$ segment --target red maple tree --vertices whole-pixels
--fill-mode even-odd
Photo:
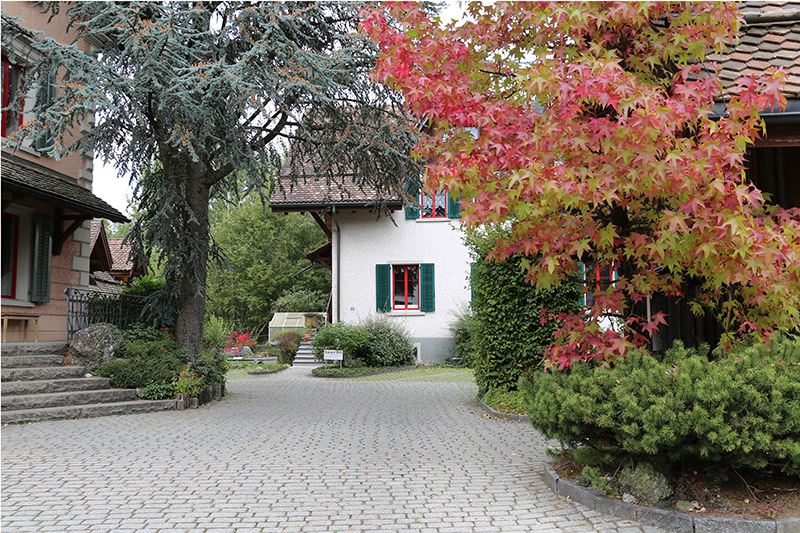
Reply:
[[[654,295],[686,299],[695,314],[714,313],[725,329],[723,347],[747,336],[766,336],[776,329],[794,327],[800,320],[800,210],[771,206],[745,177],[745,149],[765,128],[758,111],[784,104],[782,71],[771,71],[758,78],[742,78],[726,103],[725,116],[710,115],[722,86],[705,54],[735,41],[741,21],[733,3],[524,2],[468,5],[466,22],[443,24],[415,2],[391,3],[365,12],[363,26],[383,52],[375,75],[404,94],[411,109],[437,126],[433,134],[420,140],[415,153],[427,162],[427,189],[443,188],[462,198],[464,226],[508,224],[510,237],[498,241],[490,257],[497,260],[524,253],[530,281],[545,289],[576,275],[579,261],[614,266],[620,279],[611,287],[595,289],[590,313],[561,317],[564,321],[548,354],[550,363],[563,369],[577,360],[613,361],[635,345],[646,345],[649,334],[670,318],[661,313],[646,315],[645,302]],[[603,316],[613,315],[623,327],[601,328]]]

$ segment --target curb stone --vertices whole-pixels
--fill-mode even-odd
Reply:
[[[480,399],[476,397],[475,402],[480,408],[491,416],[500,419],[524,422],[529,422],[529,419],[528,415],[520,414],[506,413],[498,411],[486,404]]]
[[[591,509],[623,519],[634,520],[646,525],[651,525],[675,532],[682,533],[800,533],[800,518],[792,518],[777,520],[761,520],[704,516],[696,516],[665,510],[634,505],[612,498],[604,497],[559,476],[549,466],[545,466],[543,475],[546,484],[554,493],[585,505]],[[481,401],[475,400],[481,405]]]

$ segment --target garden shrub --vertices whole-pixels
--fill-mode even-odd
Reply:
[[[473,367],[475,356],[475,350],[473,340],[476,322],[473,314],[470,309],[464,309],[451,324],[449,329],[453,337],[453,359],[457,359],[458,365],[466,367]]]
[[[578,283],[570,283],[548,290],[537,290],[533,283],[527,281],[523,269],[523,263],[531,259],[520,256],[513,256],[499,263],[483,259],[494,244],[494,238],[473,236],[469,244],[478,260],[474,265],[472,277],[474,321],[471,340],[474,347],[474,362],[475,378],[481,395],[491,388],[516,390],[519,378],[525,372],[541,363],[545,348],[552,344],[556,321],[550,318],[543,323],[541,319],[543,309],[550,314],[577,311],[579,304]]]
[[[140,296],[144,297],[149,296],[162,289],[166,286],[166,280],[150,274],[140,276],[136,277],[132,280],[130,285],[123,288],[122,293],[126,295]]]
[[[292,365],[304,335],[299,331],[289,330],[276,335],[275,339],[278,341],[277,350],[278,348],[278,363]]]
[[[415,361],[415,354],[413,345],[407,332],[399,323],[390,321],[387,317],[373,317],[358,325],[353,325],[342,323],[328,324],[321,328],[314,336],[312,343],[316,359],[323,359],[323,350],[328,349],[344,350],[344,365],[351,366],[358,363],[368,366],[379,367],[412,365]]]
[[[741,348],[715,359],[709,358],[708,348],[686,349],[679,342],[659,360],[643,350],[631,353],[611,367],[593,364],[576,364],[570,371],[550,372],[534,371],[519,380],[532,424],[548,436],[574,446],[585,446],[605,451],[617,451],[644,458],[676,464],[692,461],[727,464],[736,467],[764,468],[770,465],[800,476],[800,339],[775,336],[769,343]]]
[[[144,387],[141,394],[142,398],[150,400],[157,400],[170,399],[175,395],[173,384],[161,382],[161,383],[152,382]]]
[[[143,388],[152,382],[161,383],[170,382],[175,374],[185,365],[185,360],[174,353],[167,352],[155,354],[144,354],[125,359],[113,359],[94,370],[96,375],[110,378],[112,387],[123,388]]]

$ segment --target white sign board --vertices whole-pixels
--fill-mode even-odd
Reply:
[[[336,360],[343,361],[343,350],[324,350],[324,360]]]

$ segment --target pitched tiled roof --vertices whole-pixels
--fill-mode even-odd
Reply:
[[[130,258],[131,254],[131,248],[129,244],[123,244],[124,238],[109,238],[108,242],[113,261],[112,271],[127,271],[133,269],[133,263]]]
[[[350,180],[345,179],[344,183],[335,182],[322,177],[308,177],[295,183],[287,176],[282,176],[270,200],[271,208],[294,208],[332,206],[363,207],[374,206],[379,197],[374,188],[366,186],[362,187]],[[397,195],[383,201],[387,204],[392,205],[402,205],[402,199]]]
[[[723,95],[727,97],[736,86],[736,82],[740,77],[759,74],[771,66],[783,67],[787,75],[784,93],[787,98],[800,98],[800,2],[796,1],[745,1],[740,8],[745,17],[745,23],[742,27],[739,42],[721,54],[710,55],[707,59],[717,62],[721,68],[719,75],[723,83]]]
[[[94,219],[91,221],[90,236],[90,243],[93,248],[97,239],[100,234],[100,230],[103,226],[103,222],[102,219]]]
[[[66,176],[61,176],[53,171],[48,171],[17,157],[4,154],[2,156],[2,186],[4,190],[16,191],[28,195],[46,200],[61,207],[94,217],[106,218],[115,222],[128,222],[127,218],[107,203],[76,183]]]

